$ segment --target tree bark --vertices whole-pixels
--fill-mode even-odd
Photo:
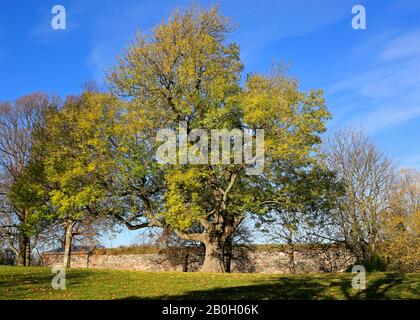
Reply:
[[[185,252],[183,264],[183,270],[181,271],[185,272],[188,272],[189,260],[189,253],[187,252],[186,254]]]
[[[295,251],[294,249],[289,249],[288,255],[289,257],[289,271],[293,274],[297,273],[296,272],[295,259],[294,255]]]
[[[233,251],[233,242],[231,237],[230,236],[226,242],[225,242],[223,254],[224,254],[225,272],[229,273],[231,272],[231,268]]]
[[[21,234],[19,236],[19,240],[18,259],[18,266],[26,266],[27,248],[29,240],[29,239],[21,230]]]
[[[204,242],[205,248],[205,258],[204,263],[201,269],[201,272],[225,272],[223,257],[223,242],[218,239],[216,240],[208,241]]]
[[[71,220],[66,221],[65,232],[65,239],[64,248],[63,261],[63,265],[66,269],[71,267],[71,257],[72,237],[72,231],[74,224],[75,223]]]
[[[31,244],[30,239],[29,237],[27,242],[26,249],[26,253],[25,251],[26,257],[25,266],[30,266],[31,264]]]

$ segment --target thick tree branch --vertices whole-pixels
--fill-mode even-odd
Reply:
[[[199,233],[197,233],[189,234],[176,229],[174,229],[175,234],[181,238],[185,240],[198,241],[204,242],[204,238],[203,234]]]

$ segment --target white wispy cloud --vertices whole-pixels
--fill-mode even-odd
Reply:
[[[259,62],[258,54],[266,47],[278,41],[283,38],[293,37],[306,35],[322,29],[350,15],[352,4],[352,0],[344,0],[340,1],[328,0],[309,1],[305,0],[268,0],[257,2],[254,0],[248,0],[240,1],[232,0],[222,2],[222,7],[226,12],[233,13],[231,16],[239,25],[238,29],[233,35],[233,39],[241,45],[243,59],[247,63]]]
[[[394,12],[396,11],[406,13],[412,13],[420,11],[420,2],[417,0],[394,0],[392,4],[389,6],[388,11],[390,12]]]
[[[374,53],[375,61],[367,70],[360,72],[356,69],[352,77],[337,83],[327,92],[331,95],[341,94],[340,99],[353,107],[348,107],[341,110],[340,121],[344,119],[350,124],[363,124],[369,133],[375,133],[399,125],[408,120],[420,117],[420,29],[395,36],[371,47],[370,54]]]
[[[397,59],[410,58],[416,57],[420,56],[420,30],[415,31],[404,34],[389,41],[383,45],[383,49],[379,57],[383,61],[392,61]]]

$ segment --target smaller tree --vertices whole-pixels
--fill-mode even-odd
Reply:
[[[104,180],[105,173],[109,168],[107,134],[103,129],[103,124],[111,121],[113,106],[113,99],[110,95],[91,92],[85,92],[79,97],[70,97],[66,100],[62,109],[49,115],[47,130],[38,142],[43,146],[44,156],[45,175],[48,182],[49,192],[49,203],[58,220],[64,224],[65,233],[63,266],[70,267],[70,257],[74,233],[78,224],[92,223],[92,217],[99,217],[107,214],[109,209],[106,203],[102,201],[106,193],[106,184]]]
[[[384,241],[381,245],[380,249],[381,253],[387,261],[388,269],[392,271],[409,272],[418,272],[420,268],[420,173],[414,170],[405,170],[400,171],[395,182],[392,187],[392,193],[390,203],[390,209],[384,217],[383,222]]]
[[[377,259],[379,254],[378,247],[383,239],[382,225],[390,204],[389,200],[392,192],[392,186],[394,178],[394,166],[390,159],[382,152],[376,146],[362,131],[351,129],[337,132],[327,143],[326,158],[329,168],[337,173],[337,177],[344,183],[345,194],[340,198],[339,204],[329,224],[330,228],[326,232],[332,239],[345,245],[356,257],[356,263],[362,264],[369,268],[383,268],[382,263]]]
[[[239,272],[255,272],[255,264],[253,260],[251,255],[254,251],[254,247],[252,246],[253,236],[251,231],[244,221],[237,228],[233,233],[227,240],[224,245],[223,252],[223,258],[225,267],[225,271],[231,273],[234,266]]]
[[[8,238],[9,247],[18,255],[18,266],[30,265],[31,247],[31,237],[37,229],[35,224],[38,220],[40,206],[39,202],[42,192],[38,187],[38,179],[42,179],[38,160],[34,154],[34,141],[36,132],[45,125],[45,118],[49,110],[56,110],[60,104],[60,100],[41,93],[35,93],[17,99],[12,103],[0,103],[0,195],[1,199],[0,216],[0,234]]]
[[[332,242],[328,239],[320,238],[317,231],[328,221],[332,211],[336,206],[338,198],[343,192],[341,184],[336,181],[335,173],[324,167],[321,162],[315,162],[299,168],[285,166],[278,177],[280,185],[284,186],[278,189],[274,197],[266,203],[268,213],[260,217],[260,221],[257,225],[267,239],[271,242],[280,244],[279,249],[288,256],[288,268],[290,273],[297,273],[297,268],[295,254],[300,251],[304,251],[316,243],[322,245]]]

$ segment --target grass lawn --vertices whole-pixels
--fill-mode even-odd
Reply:
[[[368,273],[366,290],[356,290],[351,288],[352,274],[269,275],[261,274],[219,274],[164,272],[149,272],[87,269],[67,269],[67,290],[54,290],[51,286],[51,280],[54,276],[51,272],[51,268],[35,267],[18,267],[0,266],[0,299],[367,299],[420,299],[420,274]]]

